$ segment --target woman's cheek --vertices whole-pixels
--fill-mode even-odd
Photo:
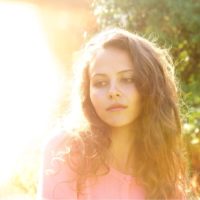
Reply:
[[[98,90],[94,89],[92,90],[91,90],[90,94],[90,98],[93,105],[96,109],[100,108],[104,104],[103,101],[104,103],[103,99],[105,95],[104,91],[102,90]]]
[[[129,85],[125,85],[122,89],[123,92],[127,94],[129,94],[137,90],[134,84],[127,84]]]

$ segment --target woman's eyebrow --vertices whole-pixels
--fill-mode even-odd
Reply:
[[[96,77],[97,76],[106,76],[106,74],[102,73],[94,73],[96,74],[92,74],[91,77],[92,78]]]
[[[133,69],[129,69],[127,70],[123,70],[117,73],[120,74],[130,72],[132,72],[133,74],[134,70]]]

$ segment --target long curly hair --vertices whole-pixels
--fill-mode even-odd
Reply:
[[[70,167],[77,173],[77,192],[80,193],[83,189],[85,180],[91,176],[96,177],[108,173],[109,167],[106,161],[106,153],[111,143],[109,135],[109,126],[102,121],[96,113],[90,99],[90,90],[89,67],[92,60],[95,59],[95,54],[102,48],[116,48],[125,51],[130,57],[132,61],[136,75],[136,87],[140,93],[142,105],[141,113],[137,120],[136,129],[137,134],[134,135],[133,154],[135,162],[134,169],[138,182],[145,190],[146,199],[159,199],[180,198],[180,194],[178,191],[185,191],[186,187],[186,159],[182,141],[179,98],[179,90],[178,83],[175,77],[173,62],[167,50],[159,48],[155,43],[140,36],[121,29],[109,29],[98,34],[89,41],[80,53],[80,59],[75,65],[75,69],[74,73],[75,77],[74,88],[73,88],[70,114],[66,121],[67,125],[74,123],[71,129],[74,134],[69,145],[71,150],[67,153],[66,152]],[[97,172],[102,165],[106,170],[101,173]]]

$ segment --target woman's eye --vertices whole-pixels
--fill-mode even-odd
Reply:
[[[97,81],[99,82],[95,82],[93,85],[96,87],[102,87],[107,85],[107,82],[105,81]]]
[[[134,82],[134,78],[122,78],[122,82],[127,83],[133,83]]]

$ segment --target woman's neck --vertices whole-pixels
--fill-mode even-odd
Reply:
[[[132,175],[134,159],[133,149],[134,131],[129,127],[125,127],[127,128],[121,127],[123,128],[112,128],[110,132],[111,142],[111,143],[108,154],[109,159],[109,163],[111,166],[124,173]]]

